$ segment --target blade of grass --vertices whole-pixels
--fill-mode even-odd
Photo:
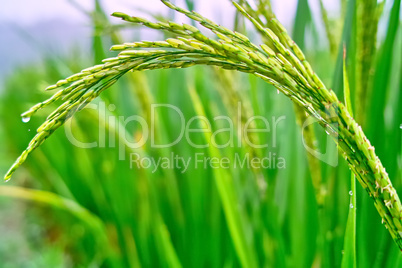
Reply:
[[[355,18],[356,0],[351,0],[347,2],[347,10],[344,22],[343,28],[342,37],[340,41],[346,48],[350,53],[352,50],[350,46],[352,41],[352,34],[353,28]],[[342,99],[343,88],[343,84],[342,86],[343,80],[343,46],[339,44],[338,49],[338,54],[336,63],[335,70],[332,82],[334,92]]]
[[[349,193],[350,195],[350,204],[348,218],[346,227],[344,243],[344,247],[341,268],[352,267],[357,267],[356,259],[356,180],[355,176],[351,171],[351,189]],[[344,46],[343,67],[343,76],[344,94],[345,104],[348,111],[352,116],[352,109],[350,97],[350,91],[349,84],[348,75],[346,67],[346,49]]]
[[[106,56],[102,34],[104,27],[102,23],[103,22],[107,20],[104,12],[100,2],[99,0],[94,0],[95,9],[92,18],[93,31],[92,42],[92,46],[94,54],[94,64],[98,64],[102,62],[102,61]]]
[[[225,214],[226,219],[237,255],[243,267],[258,267],[255,252],[252,248],[245,235],[244,230],[243,221],[238,209],[232,204],[238,204],[235,191],[232,180],[226,169],[218,168],[214,168],[213,171],[215,181]],[[190,95],[193,102],[194,108],[199,116],[205,116],[204,108],[194,87],[190,83],[189,88]],[[213,146],[209,146],[208,149],[211,157],[215,157],[220,159],[220,153],[218,149]],[[211,140],[211,132],[204,132],[206,141]]]
[[[368,112],[367,109],[367,97],[370,96],[371,87],[368,86],[372,76],[372,64],[376,50],[376,46],[377,26],[380,15],[377,0],[357,0],[356,15],[356,78],[355,101],[354,106],[356,110],[356,119],[358,123],[364,126],[365,119]]]
[[[321,16],[324,24],[327,37],[329,44],[329,45],[331,56],[336,57],[337,51],[337,41],[335,38],[334,33],[334,29],[331,27],[330,22],[328,17],[328,13],[323,3],[323,0],[319,0]]]

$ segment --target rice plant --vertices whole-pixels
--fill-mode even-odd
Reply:
[[[64,102],[50,113],[43,124],[37,129],[37,133],[3,178],[8,181],[16,170],[25,162],[28,156],[69,119],[86,106],[125,75],[141,75],[137,72],[161,69],[180,69],[201,65],[213,66],[227,88],[221,88],[219,93],[224,99],[226,94],[236,97],[226,100],[226,107],[232,106],[241,98],[228,82],[232,77],[224,78],[227,72],[220,73],[222,69],[249,74],[276,88],[294,103],[296,116],[301,120],[306,118],[305,113],[314,118],[337,145],[338,149],[356,178],[373,202],[382,222],[399,249],[402,250],[402,205],[388,174],[363,130],[352,115],[352,106],[356,106],[355,112],[358,122],[366,123],[363,113],[367,108],[367,103],[357,101],[367,99],[367,94],[375,94],[375,87],[371,93],[367,90],[370,73],[368,66],[372,66],[372,59],[368,57],[375,48],[374,41],[356,43],[356,96],[351,97],[349,91],[348,71],[344,62],[343,74],[344,78],[343,88],[345,101],[341,101],[337,94],[323,83],[301,49],[290,36],[286,30],[273,14],[268,1],[258,1],[256,9],[246,1],[233,1],[233,5],[242,17],[251,23],[261,38],[263,44],[255,44],[246,35],[217,24],[198,13],[181,8],[166,0],[161,0],[167,7],[186,16],[196,23],[190,24],[172,22],[152,21],[118,12],[111,15],[129,23],[166,32],[174,36],[163,41],[139,41],[114,45],[110,50],[119,52],[116,57],[104,59],[101,64],[87,68],[46,88],[47,92],[58,89],[50,98],[35,105],[22,115],[24,121],[28,121],[34,114],[58,101]],[[228,228],[231,240],[240,265],[246,267],[258,267],[262,264],[256,251],[277,252],[276,248],[283,248],[279,238],[270,236],[277,227],[273,222],[266,238],[274,249],[261,249],[254,251],[247,240],[247,231],[241,215],[235,205],[239,200],[230,173],[223,169],[217,169],[212,172]],[[154,221],[159,239],[156,243],[161,248],[161,254],[168,266],[179,267],[183,261],[175,251],[175,247],[170,238],[168,229],[163,221],[166,217],[157,212]],[[361,25],[370,24],[372,28],[364,27],[358,35],[374,40],[379,14],[374,21],[365,20],[367,13],[379,12],[376,2],[371,6],[363,1],[356,1],[364,7],[359,10],[364,13],[359,16]],[[167,194],[166,198],[172,204],[176,204],[175,220],[180,224],[182,215],[179,190],[175,185]],[[321,174],[311,174],[317,204],[322,204],[326,194],[323,188]],[[190,87],[190,96],[196,115],[206,117],[207,113],[198,92]],[[350,228],[348,224],[344,247],[347,253],[354,251],[348,247],[356,242],[355,234],[356,222]],[[147,107],[151,102],[152,94],[145,89],[136,91],[136,96],[141,104]],[[86,221],[96,223],[96,231],[103,234],[104,227],[85,212],[80,213],[80,207],[77,212]],[[159,202],[157,195],[153,194],[143,209],[158,210]],[[208,149],[208,154],[212,157],[221,157],[221,150]],[[306,143],[314,144],[314,128],[306,137]],[[313,173],[318,164],[311,158],[308,163]],[[129,266],[139,266],[140,260],[128,260]],[[266,201],[267,211],[274,211],[272,201]],[[268,190],[280,182],[268,181]],[[144,171],[143,178],[153,178],[149,171]],[[397,14],[401,4],[394,1],[394,8]],[[261,170],[254,170],[254,176],[259,180]],[[176,174],[163,174],[166,178],[176,178]],[[350,266],[345,257],[342,262],[343,267]],[[245,112],[256,113],[247,107],[241,107]],[[148,188],[151,182],[144,180],[143,187]],[[161,150],[158,154],[165,156],[170,152]],[[208,35],[200,30],[201,26],[209,31]],[[257,150],[251,153],[257,155],[264,153]],[[282,262],[277,260],[270,263],[278,265]],[[356,217],[352,209],[349,218]],[[352,260],[356,266],[356,257],[352,254]],[[146,224],[142,224],[139,228],[146,230]],[[147,154],[146,150],[139,149],[141,154]],[[35,198],[39,198],[40,194],[35,192]],[[158,123],[158,128],[163,129],[163,125]],[[351,99],[355,100],[356,105],[352,105]],[[357,194],[353,188],[352,195]],[[174,185],[175,181],[169,181]]]

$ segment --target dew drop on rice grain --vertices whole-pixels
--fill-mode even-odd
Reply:
[[[26,123],[30,121],[30,117],[23,117],[22,120],[23,123]]]

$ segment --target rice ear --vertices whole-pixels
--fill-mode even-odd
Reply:
[[[175,6],[171,2],[163,0],[164,5],[199,22],[204,27],[211,30],[222,41],[217,41],[206,36],[192,27],[175,23],[151,22],[145,19],[118,12],[111,14],[126,21],[154,29],[167,31],[179,35],[181,39],[170,39],[166,41],[154,42],[145,41],[113,46],[111,50],[123,50],[117,57],[105,59],[102,64],[85,69],[47,88],[49,90],[65,86],[48,100],[34,106],[22,116],[30,117],[37,111],[62,98],[66,101],[53,112],[38,130],[37,134],[6,174],[4,179],[9,180],[18,167],[21,166],[31,152],[42,144],[53,132],[78,111],[117,81],[122,76],[129,71],[137,71],[170,68],[182,68],[194,65],[212,65],[227,69],[253,74],[276,87],[293,101],[299,105],[308,113],[319,119],[321,125],[330,129],[329,133],[338,145],[340,151],[347,159],[349,165],[362,185],[374,200],[377,209],[391,235],[401,250],[402,248],[402,221],[401,202],[381,162],[360,127],[348,112],[332,90],[328,90],[315,73],[300,49],[290,38],[284,30],[279,34],[270,29],[264,27],[237,3],[233,3],[241,13],[253,23],[263,36],[271,41],[269,45],[258,46],[252,43],[245,36],[218,25],[195,12],[191,12]],[[125,50],[139,47],[147,49],[158,48],[162,50]],[[274,21],[277,29],[284,29],[278,21]],[[330,128],[333,123],[338,123],[339,129]]]

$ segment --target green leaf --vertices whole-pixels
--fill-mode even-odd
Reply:
[[[350,197],[350,201],[348,218],[346,228],[345,234],[343,255],[342,262],[342,268],[356,267],[356,204],[356,179],[354,174],[352,172],[351,177],[351,189],[349,193]],[[343,65],[343,78],[344,92],[345,104],[348,111],[352,116],[352,107],[350,97],[350,93],[349,82],[346,67],[346,48],[344,48]]]

